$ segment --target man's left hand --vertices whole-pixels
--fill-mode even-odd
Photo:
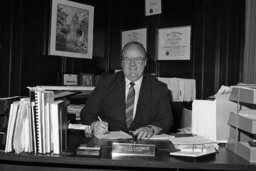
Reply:
[[[136,139],[148,139],[152,137],[154,133],[152,128],[151,128],[147,126],[139,128],[134,131],[133,130],[133,134],[138,138]]]

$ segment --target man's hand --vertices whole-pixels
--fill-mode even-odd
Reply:
[[[154,133],[154,131],[151,127],[147,126],[139,128],[134,131],[133,130],[133,134],[138,138],[136,139],[148,139],[152,137]]]
[[[102,135],[108,132],[108,123],[104,121],[94,121],[96,122],[92,122],[90,126],[95,136],[96,135]]]

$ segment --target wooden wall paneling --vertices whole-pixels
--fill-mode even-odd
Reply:
[[[244,1],[239,0],[235,0],[236,2],[237,3],[228,4],[226,5],[230,8],[231,14],[235,14],[229,16],[230,26],[228,34],[229,34],[229,39],[228,48],[229,54],[227,64],[227,75],[228,77],[226,81],[227,85],[232,85],[236,84],[241,81],[242,66],[244,46],[244,41],[245,33],[244,28],[246,27],[242,27],[245,25],[245,5]]]
[[[125,8],[123,1],[110,0],[111,10],[111,19],[110,23],[111,27],[110,32],[110,38],[109,61],[109,69],[110,71],[114,71],[115,69],[120,68],[120,42],[121,40],[120,35],[121,27],[121,23],[123,12],[123,8]]]
[[[13,15],[14,15],[12,24],[13,24],[12,28],[13,26],[12,34],[13,34],[11,42],[10,41],[11,53],[10,57],[11,59],[11,70],[9,73],[11,77],[11,81],[9,86],[10,90],[10,94],[8,95],[13,96],[20,95],[21,85],[22,68],[21,64],[23,47],[22,47],[23,27],[23,5],[22,1],[17,1],[19,2],[13,2]]]
[[[192,45],[191,49],[192,51],[192,76],[196,81],[196,95],[198,99],[201,99],[203,94],[204,83],[202,78],[203,78],[204,71],[203,62],[204,64],[205,43],[204,45],[206,35],[205,30],[205,14],[204,16],[205,10],[204,1],[195,1],[194,5],[193,6],[194,12],[193,10],[194,16],[192,19],[192,37],[191,41]]]
[[[9,73],[11,70],[11,57],[10,59],[11,51],[10,40],[13,35],[11,31],[12,29],[12,16],[13,18],[12,11],[13,7],[12,6],[13,1],[6,0],[2,0],[1,2],[0,0],[0,79],[1,77],[0,86],[0,97],[4,97],[9,96],[10,92],[10,88],[9,87],[11,79]]]
[[[218,10],[218,3],[211,1],[205,1],[204,4],[205,11],[204,15],[205,19],[204,21],[205,26],[204,29],[205,37],[203,37],[204,45],[204,51],[203,62],[201,67],[203,68],[202,73],[203,84],[202,88],[202,92],[203,98],[207,98],[214,93],[215,69],[215,60],[216,50],[215,52],[216,46],[216,32],[218,24],[218,19],[217,15],[219,11]]]
[[[50,14],[50,1],[30,2],[24,1],[23,4],[24,11],[23,14],[24,15],[23,20],[24,25],[22,47],[23,45],[22,62],[21,60],[22,71],[21,90],[20,94],[24,95],[28,95],[28,91],[27,86],[46,85],[54,85],[58,84],[58,74],[61,70],[62,65],[62,61],[61,57],[53,56],[48,56],[48,52],[45,50],[48,50],[49,31],[49,25],[45,26],[45,24],[49,24]]]

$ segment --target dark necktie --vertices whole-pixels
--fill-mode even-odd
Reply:
[[[126,101],[126,119],[127,127],[129,128],[130,125],[133,119],[134,102],[135,96],[135,92],[134,85],[136,85],[132,82],[130,82],[130,86]]]

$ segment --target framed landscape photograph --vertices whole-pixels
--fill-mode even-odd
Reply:
[[[92,59],[93,39],[93,25],[94,11],[94,7],[80,3],[64,0],[52,0],[51,21],[50,35],[49,54],[50,55],[79,58],[87,58]]]
[[[89,87],[93,86],[94,82],[94,74],[90,73],[80,73],[80,84],[81,86],[85,86]]]

